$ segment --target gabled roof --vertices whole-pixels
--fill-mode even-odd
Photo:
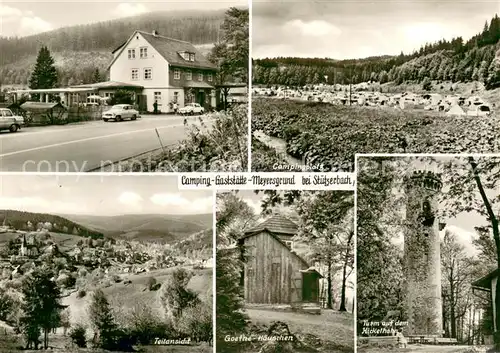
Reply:
[[[295,235],[298,230],[298,225],[292,221],[285,217],[280,215],[274,215],[245,232],[245,236],[247,236],[266,230],[272,233],[278,234],[291,235]]]
[[[173,66],[190,68],[211,69],[215,70],[218,68],[213,64],[191,43],[184,41],[150,33],[138,30],[136,30],[130,38],[126,42],[112,52],[120,51],[112,61],[108,68],[113,64],[115,60],[119,57],[126,46],[127,43],[131,41],[137,33],[141,34],[144,38],[169,64]],[[193,62],[185,60],[181,57],[180,52],[189,52],[195,54],[195,61]]]

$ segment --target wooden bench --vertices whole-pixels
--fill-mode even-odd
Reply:
[[[368,337],[360,337],[359,336],[358,341],[363,344],[367,344],[371,346],[373,345],[378,346],[399,346],[400,342],[400,337],[394,336],[370,336]]]
[[[436,344],[441,345],[456,345],[458,344],[458,340],[455,338],[436,338],[435,341]]]

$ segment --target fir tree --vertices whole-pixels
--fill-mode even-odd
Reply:
[[[109,303],[103,291],[100,289],[94,292],[89,309],[89,317],[95,333],[94,339],[94,343],[98,346],[105,349],[113,349],[116,345],[116,340],[117,326]]]
[[[32,89],[44,89],[53,88],[57,85],[58,79],[58,74],[56,69],[54,65],[54,60],[51,55],[50,52],[46,46],[43,46],[39,51],[35,66],[29,81],[29,87]]]

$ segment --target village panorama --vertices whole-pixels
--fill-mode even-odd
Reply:
[[[289,4],[263,1],[253,5],[252,74],[252,171],[320,170],[325,171],[354,171],[354,153],[491,153],[500,151],[498,136],[500,93],[500,22],[497,2],[461,2],[452,7],[446,2],[400,2],[346,3]],[[450,14],[445,19],[436,16],[437,8]]]
[[[247,169],[247,147],[248,19],[247,1],[226,2],[199,1],[184,8],[174,1],[141,3],[136,5],[125,3],[17,3],[3,2],[0,13],[2,24],[0,32],[0,146],[1,170],[28,172],[145,172],[242,171]]]
[[[0,177],[2,188],[0,202],[0,352],[49,350],[56,352],[212,352],[213,320],[213,194],[205,191],[178,191],[176,177],[154,176],[141,177],[133,176],[4,176]]]
[[[331,353],[354,352],[354,250],[354,195],[352,191],[294,191],[278,192],[274,190],[258,191],[241,190],[237,192],[217,192],[216,255],[216,352],[223,353],[327,352]]]

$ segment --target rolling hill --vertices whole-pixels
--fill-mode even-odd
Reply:
[[[162,35],[194,43],[205,55],[218,40],[220,35],[220,27],[224,18],[224,10],[216,11],[170,11],[151,13],[104,22],[67,27],[26,37],[16,38],[0,37],[0,85],[26,85],[37,56],[38,51],[42,45],[46,45],[55,59],[55,65],[58,70],[60,85],[65,86],[69,84],[89,83],[96,69],[100,72],[101,78],[106,79],[106,69],[112,57],[112,51],[128,39],[135,29],[149,32],[156,30]]]
[[[4,225],[9,226],[15,229],[28,231],[40,228],[39,224],[41,223],[45,224],[50,223],[50,225],[46,225],[50,231],[68,234],[72,234],[85,237],[98,238],[102,238],[104,235],[94,228],[90,228],[68,219],[64,217],[55,215],[14,210],[0,210],[0,220]]]
[[[129,240],[150,241],[171,243],[183,240],[193,234],[212,228],[212,214],[190,215],[165,215],[153,214],[151,215],[131,215],[109,216],[73,215],[64,215],[64,217],[84,226],[102,233],[107,237],[120,238]]]

